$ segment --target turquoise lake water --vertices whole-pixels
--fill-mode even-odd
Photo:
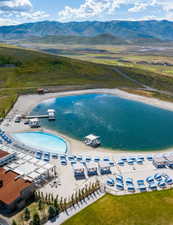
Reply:
[[[67,147],[66,143],[63,139],[59,137],[48,133],[38,132],[23,132],[21,133],[17,133],[13,134],[14,138],[15,138],[22,143],[38,150],[45,151],[52,153],[57,153],[62,154],[66,153],[67,149]]]
[[[33,109],[32,114],[45,114],[48,109],[52,108],[56,110],[57,117],[56,121],[49,121],[46,119],[41,120],[41,125],[47,128],[58,131],[74,138],[82,140],[84,136],[92,133],[101,137],[102,147],[125,150],[158,150],[173,147],[173,112],[148,105],[143,103],[125,99],[107,94],[83,94],[85,95],[69,96],[56,98],[47,100],[38,105]]]

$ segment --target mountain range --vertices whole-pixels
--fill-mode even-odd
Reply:
[[[0,40],[23,39],[34,39],[37,41],[52,41],[56,42],[63,41],[70,42],[69,36],[71,38],[71,42],[91,42],[91,43],[100,41],[101,45],[104,41],[114,43],[138,42],[142,41],[153,42],[157,41],[158,42],[173,41],[173,22],[165,20],[159,21],[154,20],[146,21],[116,21],[101,22],[97,21],[76,22],[62,23],[54,21],[46,21],[9,26],[0,26]]]

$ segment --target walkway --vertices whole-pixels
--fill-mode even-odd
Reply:
[[[94,193],[96,194],[94,196],[94,194],[89,197],[89,199],[87,199],[81,203],[79,203],[73,207],[71,207],[71,208],[66,211],[68,212],[63,212],[59,215],[60,216],[56,218],[51,221],[49,221],[45,224],[48,225],[59,225],[63,223],[67,220],[69,219],[76,214],[91,204],[95,202],[99,199],[105,195],[105,193],[103,192],[99,192],[99,194]]]

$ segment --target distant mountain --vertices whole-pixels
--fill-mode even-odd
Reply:
[[[35,37],[31,37],[27,38],[27,41],[30,41],[36,43],[57,44],[77,44],[96,45],[113,45],[124,44],[128,44],[128,41],[124,40],[125,39],[118,38],[110,34],[102,34],[93,37],[71,36],[53,36]]]
[[[93,43],[98,41],[98,35],[99,37],[99,41],[104,39],[111,40],[116,39],[115,42],[122,41],[131,41],[135,40],[143,41],[147,40],[150,41],[154,40],[163,41],[173,41],[173,22],[167,21],[168,20],[158,21],[153,20],[149,21],[117,21],[101,22],[97,21],[89,22],[90,21],[82,22],[74,22],[64,23],[47,21],[17,25],[13,26],[0,26],[0,39],[3,40],[18,39],[22,38],[26,39],[31,38],[41,38],[45,37],[49,39],[57,36],[59,37],[70,36],[77,39],[78,38],[81,43],[82,39],[78,37],[94,37],[95,41],[92,39]]]

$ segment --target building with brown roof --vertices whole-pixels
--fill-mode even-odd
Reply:
[[[0,208],[7,209],[5,210],[11,211],[19,209],[25,206],[26,202],[33,194],[34,190],[34,186],[32,183],[32,182],[22,179],[17,173],[10,171],[8,171],[2,168],[0,168]]]

